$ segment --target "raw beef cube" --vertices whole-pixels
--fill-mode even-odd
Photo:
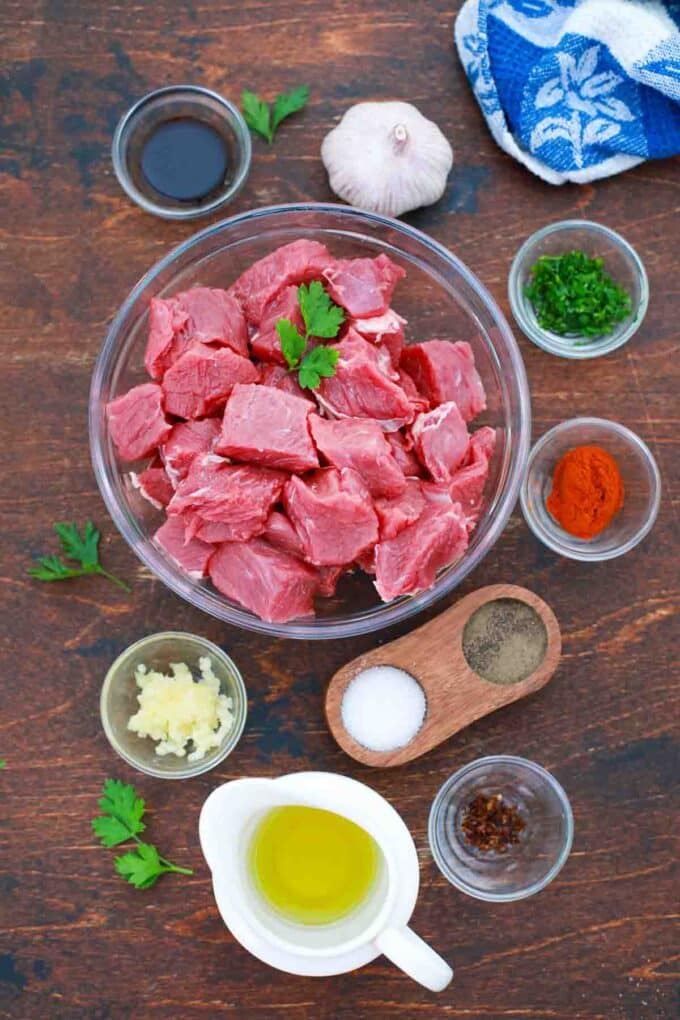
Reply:
[[[227,542],[220,546],[211,558],[209,566],[210,576],[215,587],[226,596],[236,601],[262,619],[271,622],[285,622],[292,619],[313,616],[313,599],[318,583],[316,572],[297,558],[271,546],[268,542],[258,538],[245,542]]]
[[[260,385],[267,386],[281,390],[308,401],[315,407],[316,405],[314,399],[309,390],[302,389],[297,381],[296,377],[281,365],[275,364],[263,364],[260,369]]]
[[[174,497],[168,507],[168,515],[185,515],[187,522],[186,537],[197,535],[207,541],[209,531],[201,528],[209,522],[223,525],[222,529],[210,529],[213,541],[225,540],[244,541],[262,531],[272,506],[280,498],[286,477],[283,473],[247,465],[232,465],[210,453],[195,459],[186,478],[180,482]],[[216,532],[220,537],[214,538]]]
[[[283,288],[292,284],[296,285],[316,279],[321,279],[322,273],[331,261],[328,251],[325,246],[315,241],[300,239],[281,247],[250,266],[236,281],[231,290],[244,309],[248,321],[256,325],[261,323],[266,305]]]
[[[406,480],[394,457],[390,446],[377,422],[366,419],[351,418],[330,420],[312,414],[310,418],[310,426],[313,438],[318,450],[333,467],[340,468],[351,468],[359,474],[373,497],[391,497],[401,494],[406,488]]]
[[[425,509],[426,501],[421,488],[420,482],[416,479],[408,479],[406,490],[401,494],[390,499],[376,499],[375,508],[378,517],[381,541],[395,537],[408,526],[416,521]]]
[[[309,433],[308,419],[312,408],[309,402],[280,390],[254,385],[237,385],[227,405],[223,421],[221,434],[215,448],[217,452],[239,460],[266,465],[297,472],[304,472],[319,466],[318,458]]]
[[[248,333],[247,324],[242,310],[236,298],[226,290],[199,287],[180,293],[177,297],[180,307],[187,317],[185,332],[190,340],[203,343],[216,343],[228,347],[241,356],[248,357]]]
[[[449,488],[450,497],[460,503],[472,529],[477,524],[483,492],[489,473],[489,462],[494,450],[496,438],[495,429],[484,427],[472,433],[468,455],[463,464],[453,476]]]
[[[340,566],[336,567],[322,567],[318,568],[317,573],[318,594],[324,597],[331,597],[335,594],[338,582],[340,578],[345,572],[345,567]]]
[[[323,379],[320,387],[316,392],[318,402],[334,417],[346,417],[369,418],[378,421],[384,432],[395,431],[402,426],[411,423],[415,415],[410,402],[404,391],[385,371],[376,348],[350,329],[346,337],[335,346],[339,353],[335,376]]]
[[[223,406],[236,383],[254,383],[258,377],[258,371],[250,361],[227,348],[214,348],[197,344],[184,353],[167,371],[162,382],[166,408],[168,412],[181,418],[199,418],[210,414]]]
[[[376,571],[375,552],[376,546],[372,546],[359,556],[356,561],[357,566],[368,575],[375,576]]]
[[[194,538],[186,541],[184,523],[181,517],[169,517],[154,535],[153,541],[159,546],[184,570],[193,578],[197,579],[207,576],[207,570],[208,562],[214,551],[214,547],[209,544]]]
[[[125,394],[111,401],[106,408],[106,413],[110,434],[121,458],[127,461],[134,461],[151,455],[159,444],[163,443],[171,431],[171,425],[167,422],[163,410],[163,393],[160,386],[154,383],[146,383],[133,388]]]
[[[307,560],[319,566],[331,566],[349,564],[378,540],[377,519],[369,494],[358,475],[349,469],[326,468],[317,471],[310,477],[304,480],[294,475],[284,488],[284,504],[288,514],[302,540]]]
[[[419,414],[430,409],[430,402],[418,389],[412,377],[401,367],[398,372],[398,376],[397,381],[408,397],[415,414]]]
[[[273,510],[267,519],[262,536],[273,546],[293,555],[303,558],[305,550],[302,542],[292,523],[285,514],[279,511]]]
[[[328,290],[333,300],[344,308],[352,318],[362,319],[374,316],[380,316],[388,311],[395,285],[405,274],[405,270],[391,261],[387,255],[381,254],[375,259],[363,258],[335,260],[328,265],[323,274],[328,283]]]
[[[386,433],[386,438],[392,450],[393,456],[404,474],[407,478],[424,476],[424,470],[418,459],[413,451],[413,440],[409,433],[405,434],[400,431],[395,432]]]
[[[363,337],[376,345],[380,345],[389,351],[392,364],[397,368],[404,346],[404,332],[403,327],[407,321],[390,308],[384,315],[353,320],[352,327]]]
[[[466,425],[455,402],[447,402],[440,405],[432,411],[419,415],[413,424],[412,433],[417,454],[435,482],[449,482],[455,471],[465,459],[469,445],[469,437]]]
[[[396,537],[380,542],[376,547],[376,587],[383,601],[389,601],[401,595],[412,594],[430,587],[434,582],[439,569],[457,560],[467,548],[468,536],[465,519],[459,506],[455,505],[449,508],[433,506],[425,509],[418,520],[400,532]]]
[[[169,366],[186,348],[190,342],[181,338],[188,319],[177,298],[153,298],[150,303],[149,312],[149,333],[144,362],[146,370],[153,379],[161,379]]]
[[[182,422],[174,426],[170,435],[160,451],[167,472],[175,485],[187,475],[191,464],[196,456],[211,452],[220,430],[220,420],[211,418],[201,420]]]
[[[159,458],[155,458],[145,470],[138,474],[134,472],[130,472],[130,479],[133,486],[138,489],[142,496],[157,509],[161,509],[169,503],[174,494],[174,488],[162,462]]]
[[[430,401],[433,406],[453,400],[457,405],[465,421],[470,421],[486,408],[486,395],[480,378],[475,367],[474,358],[470,345],[465,342],[452,342],[441,340],[431,340],[424,343],[407,346],[402,354],[401,365],[413,378],[418,388]]]
[[[273,297],[265,306],[259,328],[251,340],[251,348],[254,355],[264,361],[276,363],[285,366],[286,362],[281,347],[280,339],[276,330],[276,324],[281,318],[285,318],[292,322],[304,337],[305,328],[299,304],[296,286],[290,286],[285,288]]]

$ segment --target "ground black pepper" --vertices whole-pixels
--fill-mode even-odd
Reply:
[[[482,852],[506,853],[510,846],[519,842],[521,832],[525,827],[525,823],[516,806],[506,805],[501,794],[490,795],[480,792],[468,805],[462,821],[462,830],[467,841]]]

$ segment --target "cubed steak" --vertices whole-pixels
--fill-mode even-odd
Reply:
[[[394,457],[406,478],[424,476],[424,470],[414,451],[414,444],[410,432],[397,431],[386,433],[386,438],[391,448]]]
[[[285,367],[286,363],[282,350],[281,343],[276,328],[277,322],[283,318],[287,319],[295,325],[302,335],[306,334],[299,303],[297,286],[288,286],[273,296],[265,305],[259,327],[251,341],[251,349],[253,354],[262,361],[275,363]]]
[[[378,523],[370,496],[360,477],[350,469],[325,468],[317,471],[305,479],[295,476],[288,481],[284,490],[284,506],[302,541],[307,559],[318,566],[337,566],[351,563],[376,542],[378,537]]]
[[[430,402],[425,395],[419,391],[413,379],[404,369],[400,367],[397,374],[397,381],[407,396],[415,414],[419,414],[430,409]]]
[[[155,298],[151,299],[149,310],[149,332],[144,361],[147,372],[154,379],[161,379],[167,369],[192,342],[186,339],[184,332],[188,317],[177,296],[167,299]]]
[[[495,430],[489,427],[484,427],[475,431],[471,436],[468,454],[459,470],[454,474],[449,487],[451,498],[461,504],[468,521],[471,531],[478,521],[484,489],[489,475],[489,464],[494,451],[496,440]]]
[[[244,357],[248,356],[248,334],[246,320],[239,304],[231,293],[225,290],[210,288],[194,288],[167,299],[157,298],[151,300],[149,314],[149,335],[145,357],[145,368],[154,379],[161,379],[167,370],[188,347],[195,343],[213,343],[228,347]]]
[[[146,383],[134,387],[125,394],[111,401],[106,408],[106,413],[110,434],[120,457],[126,461],[134,461],[151,455],[159,445],[163,443],[171,431],[171,426],[165,416],[163,408],[163,392],[160,386],[154,383]]]
[[[253,385],[237,385],[228,401],[223,421],[221,434],[215,447],[216,452],[237,460],[260,464],[301,473],[319,467],[318,457],[309,432],[308,418],[312,410],[310,402],[277,389]]]
[[[399,364],[405,341],[403,328],[407,321],[399,315],[392,309],[388,309],[383,315],[357,319],[352,322],[352,327],[367,340],[388,350],[392,363],[396,368]]]
[[[258,616],[263,621],[283,623],[292,619],[308,617],[314,614],[313,599],[318,587],[317,573],[299,559],[271,546],[267,541],[257,538],[245,542],[227,542],[218,547],[211,558],[209,566],[210,576],[215,587],[221,592]]]
[[[267,519],[262,536],[273,546],[298,557],[304,558],[305,550],[301,539],[288,517],[280,511],[273,510]]]
[[[407,482],[407,486],[403,493],[389,499],[377,499],[374,503],[379,522],[380,540],[392,539],[411,524],[418,520],[426,506],[426,500],[423,494],[420,481],[411,477]]]
[[[206,419],[182,422],[175,425],[167,440],[159,450],[168,474],[176,486],[186,476],[193,461],[197,456],[211,452],[220,431],[221,425],[219,419],[207,418]]]
[[[214,546],[195,538],[186,541],[184,523],[181,517],[169,517],[156,532],[153,538],[154,543],[161,548],[184,570],[195,580],[207,576],[208,561],[214,552]]]
[[[316,404],[310,390],[306,390],[300,387],[295,375],[281,365],[264,363],[260,367],[260,385],[284,391],[310,402],[315,408]]]
[[[234,465],[211,454],[197,457],[193,463],[187,476],[179,485],[168,507],[168,514],[185,516],[187,537],[197,536],[206,541],[244,541],[263,531],[269,512],[281,496],[286,476],[281,472],[248,465]],[[220,524],[220,528],[207,528],[208,524]]]
[[[435,482],[449,482],[456,470],[464,460],[468,452],[469,436],[466,425],[456,403],[451,401],[440,405],[433,410],[419,415],[412,426],[412,433],[417,454]]]
[[[333,300],[347,311],[350,317],[361,319],[374,316],[382,316],[388,311],[396,283],[405,275],[405,270],[391,261],[385,253],[373,258],[362,258],[333,260],[325,269],[323,275],[328,284],[327,288]]]
[[[167,506],[174,494],[174,487],[161,460],[157,457],[140,473],[130,472],[130,479],[132,484],[148,502],[157,509],[161,509]]]
[[[229,348],[215,348],[197,344],[184,353],[167,371],[162,382],[166,411],[178,417],[188,419],[200,418],[218,411],[225,403],[236,383],[254,383],[258,377],[258,371],[251,361],[235,353]]]
[[[406,479],[395,459],[383,432],[378,423],[369,419],[350,418],[331,420],[313,414],[310,418],[310,428],[317,449],[331,465],[337,468],[350,468],[357,472],[373,497],[394,497],[406,489]]]
[[[328,251],[324,245],[315,241],[300,239],[283,246],[256,262],[245,271],[234,284],[231,291],[240,303],[250,323],[257,325],[261,323],[267,303],[286,286],[295,285],[317,279],[321,279],[323,271],[331,261]]]
[[[339,354],[335,376],[323,379],[317,392],[317,401],[334,417],[370,418],[376,420],[385,432],[394,431],[413,421],[415,414],[409,398],[401,387],[387,373],[376,348],[350,328],[346,337],[335,346]]]
[[[376,547],[376,587],[382,599],[388,601],[402,595],[412,594],[430,587],[434,582],[439,569],[458,560],[468,546],[468,534],[465,518],[460,506],[427,506],[416,522],[401,530],[395,537],[378,543]]]
[[[456,402],[465,421],[469,422],[486,408],[486,395],[475,365],[472,349],[468,343],[463,341],[457,342],[436,339],[408,346],[402,352],[401,365],[412,377],[421,393],[426,396],[433,406],[450,401]]]

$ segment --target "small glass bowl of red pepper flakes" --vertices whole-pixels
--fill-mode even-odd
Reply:
[[[446,878],[461,891],[479,899],[498,902],[517,900],[533,895],[551,882],[561,870],[570,852],[573,835],[573,817],[568,799],[562,787],[549,772],[529,760],[512,756],[490,756],[478,760],[459,770],[442,786],[432,806],[428,831],[431,850],[439,868]]]

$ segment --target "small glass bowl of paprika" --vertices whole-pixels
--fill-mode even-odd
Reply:
[[[529,527],[544,544],[559,554],[574,560],[599,562],[617,557],[631,550],[650,532],[658,513],[661,495],[661,480],[655,460],[645,443],[629,429],[615,422],[596,418],[576,418],[561,423],[547,432],[531,450],[521,494],[522,509]]]

